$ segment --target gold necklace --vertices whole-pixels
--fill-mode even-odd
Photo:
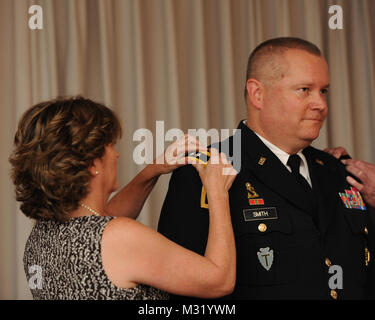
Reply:
[[[87,205],[83,204],[84,203],[79,203],[80,206],[86,209],[92,213],[97,216],[101,216],[100,214]]]

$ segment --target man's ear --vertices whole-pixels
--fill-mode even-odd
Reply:
[[[248,79],[246,85],[248,96],[247,98],[249,103],[255,107],[257,109],[262,109],[263,107],[263,99],[264,87],[261,82],[253,78],[249,78],[251,79]]]

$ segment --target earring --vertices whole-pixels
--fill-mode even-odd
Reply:
[[[95,171],[95,174],[98,175],[100,173],[97,171]]]

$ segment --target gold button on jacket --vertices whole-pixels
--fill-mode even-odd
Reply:
[[[258,226],[258,230],[261,232],[265,232],[267,229],[267,225],[263,223],[260,223]]]
[[[331,262],[329,258],[326,258],[325,260],[325,264],[329,267],[330,267],[332,263]]]
[[[330,292],[332,298],[335,299],[337,299],[338,295],[336,291],[335,290],[331,290],[331,294]]]

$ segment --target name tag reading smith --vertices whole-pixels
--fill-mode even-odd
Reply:
[[[267,208],[263,208],[245,209],[243,211],[245,221],[254,221],[259,220],[274,219],[278,219],[276,207],[271,207]]]

